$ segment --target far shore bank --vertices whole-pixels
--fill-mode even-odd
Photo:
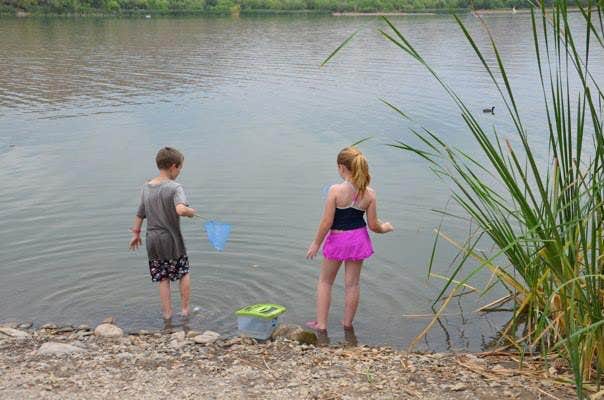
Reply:
[[[104,400],[134,398],[157,399],[171,398],[260,399],[440,399],[476,399],[480,400],[513,399],[533,400],[549,398],[563,400],[576,399],[567,364],[561,359],[496,352],[470,353],[411,353],[380,346],[356,346],[346,342],[320,346],[300,343],[286,334],[264,342],[244,337],[222,337],[217,333],[176,330],[152,332],[146,331],[123,333],[111,318],[93,329],[87,326],[57,326],[49,323],[35,330],[30,323],[23,324],[13,323],[0,325],[0,391],[3,399],[100,399]]]
[[[445,8],[439,9],[426,9],[395,11],[355,12],[335,12],[331,10],[286,10],[254,9],[238,10],[234,12],[218,12],[203,10],[158,10],[154,9],[148,10],[123,10],[116,12],[107,12],[100,10],[91,10],[76,12],[63,12],[59,13],[46,10],[39,10],[30,12],[17,9],[0,9],[0,17],[15,17],[19,18],[38,17],[55,17],[78,18],[88,17],[105,18],[111,17],[122,18],[183,17],[187,16],[196,17],[254,17],[283,15],[281,16],[310,15],[316,15],[340,17],[365,17],[425,16],[474,13],[481,15],[506,14],[523,14],[530,13],[530,9],[526,8],[513,9],[507,7],[503,8],[474,9],[466,8],[449,9]],[[569,12],[579,12],[578,8],[569,6]]]

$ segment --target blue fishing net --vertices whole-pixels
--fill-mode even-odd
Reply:
[[[213,247],[219,251],[223,251],[229,236],[231,228],[231,225],[226,223],[214,221],[207,221],[204,225],[208,238],[209,242],[213,245]]]

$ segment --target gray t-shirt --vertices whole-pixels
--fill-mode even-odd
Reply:
[[[164,261],[175,260],[187,254],[180,228],[180,218],[176,211],[176,204],[183,204],[189,206],[184,191],[180,184],[171,180],[167,180],[154,185],[147,183],[143,186],[140,202],[137,213],[138,218],[147,218],[146,246],[149,259]]]

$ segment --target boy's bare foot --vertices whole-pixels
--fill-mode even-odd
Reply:
[[[185,308],[181,310],[180,316],[184,318],[190,317],[189,316],[190,312],[189,308]]]
[[[172,324],[172,320],[171,317],[169,318],[164,318],[163,323],[164,321],[164,323],[163,331],[166,333],[171,333],[171,332],[174,328]]]

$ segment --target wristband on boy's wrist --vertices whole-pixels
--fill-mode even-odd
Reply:
[[[141,233],[141,229],[138,229],[130,228],[130,231],[135,234],[139,234]]]

